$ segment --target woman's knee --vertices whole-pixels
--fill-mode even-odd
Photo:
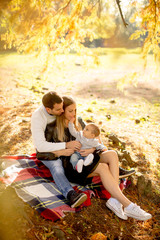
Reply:
[[[110,156],[113,161],[118,162],[119,162],[119,160],[117,152],[114,150],[110,150]]]
[[[109,154],[113,156],[112,157],[118,158],[118,155],[116,151],[114,150],[110,150],[107,152],[111,153]]]
[[[107,151],[102,153],[101,156],[102,162],[106,162],[110,163],[110,161],[119,162],[119,160],[117,152],[113,150],[109,150]]]
[[[119,161],[118,155],[116,151],[112,150],[111,150],[113,155],[113,159],[114,159],[118,161]]]

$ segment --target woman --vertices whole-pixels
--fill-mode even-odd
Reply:
[[[90,153],[94,153],[94,159],[92,164],[88,166],[84,166],[84,169],[82,173],[79,173],[75,170],[73,168],[69,160],[70,157],[64,157],[65,153],[65,150],[54,151],[54,154],[58,157],[62,158],[66,176],[70,182],[77,183],[83,185],[87,184],[91,179],[91,178],[95,176],[99,176],[105,189],[110,193],[112,197],[106,202],[106,206],[116,214],[119,218],[126,220],[130,217],[140,220],[144,221],[149,219],[153,216],[140,208],[140,207],[133,203],[127,198],[123,194],[119,187],[119,163],[117,154],[114,150],[103,151],[96,153],[94,148],[90,149],[80,150],[80,154],[83,156],[87,156]],[[70,134],[68,128],[68,124],[71,119],[76,117],[76,103],[72,98],[68,97],[63,97],[64,113],[60,116],[58,116],[56,122],[47,125],[46,132],[46,140],[49,141],[59,142],[62,141],[70,141],[74,139]]]

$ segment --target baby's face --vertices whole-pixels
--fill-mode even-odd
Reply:
[[[92,131],[93,131],[91,126],[87,125],[86,125],[83,131],[83,136],[89,139],[95,138],[95,136]]]

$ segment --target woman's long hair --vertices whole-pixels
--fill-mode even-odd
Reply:
[[[65,122],[65,118],[64,113],[61,115],[56,117],[56,121],[57,129],[58,139],[61,141],[65,141],[65,132],[64,130],[66,126]],[[63,108],[65,112],[66,107],[67,107],[73,104],[77,104],[76,103],[71,97],[64,96],[62,97],[63,101]],[[75,127],[77,130],[76,121],[75,119],[74,125],[75,123]],[[76,119],[76,115],[75,118]]]

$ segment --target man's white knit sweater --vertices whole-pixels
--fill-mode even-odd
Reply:
[[[45,130],[48,123],[50,123],[56,119],[56,116],[48,114],[44,106],[42,104],[42,106],[35,110],[36,111],[32,114],[31,121],[31,129],[33,141],[34,145],[38,152],[52,152],[57,150],[61,150],[66,148],[66,144],[65,142],[59,143],[55,143],[47,142],[45,138]]]

